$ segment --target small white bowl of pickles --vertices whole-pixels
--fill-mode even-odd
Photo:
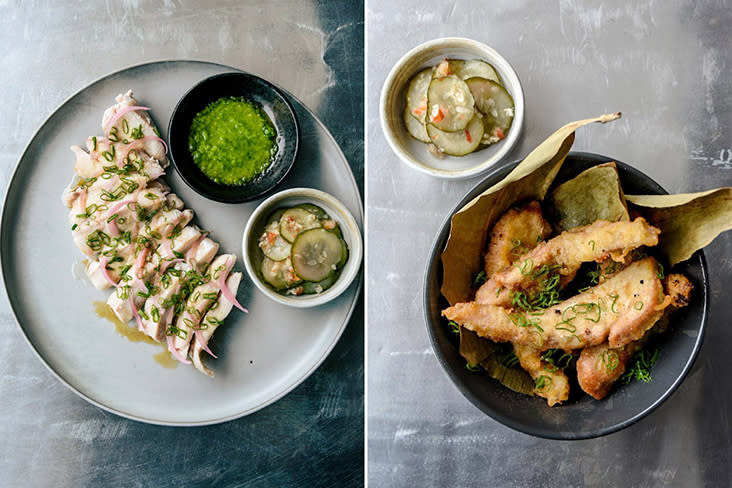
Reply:
[[[259,290],[270,298],[284,305],[301,308],[315,307],[335,299],[347,289],[359,273],[363,250],[360,230],[353,216],[343,204],[330,194],[311,188],[293,188],[276,193],[260,203],[248,220],[243,235],[242,247],[245,266],[250,278]]]
[[[380,115],[382,128],[388,143],[401,160],[416,169],[428,174],[444,178],[466,178],[482,173],[507,157],[520,138],[524,117],[524,96],[518,76],[509,63],[492,48],[473,40],[461,38],[441,38],[421,44],[404,55],[391,70],[383,86],[380,103]]]

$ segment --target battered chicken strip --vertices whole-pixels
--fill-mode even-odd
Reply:
[[[623,374],[629,361],[636,352],[642,348],[643,340],[634,342],[619,348],[610,348],[608,343],[586,348],[582,350],[576,364],[578,382],[583,391],[599,401],[607,396],[613,385]]]
[[[556,404],[567,400],[569,396],[569,381],[564,371],[558,368],[553,369],[547,366],[541,359],[541,351],[533,346],[514,343],[514,351],[519,361],[522,368],[531,376],[535,383],[534,393],[546,399],[549,406],[553,406]]]
[[[642,339],[630,343],[620,348],[611,348],[607,343],[583,349],[576,364],[578,381],[581,388],[598,401],[608,395],[614,384],[624,373],[633,355],[643,347],[650,331]],[[692,283],[684,276],[680,274],[670,274],[665,278],[663,283],[666,297],[665,301],[670,303],[665,310],[666,316],[676,310],[688,305],[693,287]]]
[[[534,293],[532,289],[539,285],[534,274],[545,267],[555,269],[561,277],[569,277],[575,274],[583,262],[600,261],[609,257],[616,261],[622,261],[629,252],[640,246],[653,246],[657,244],[660,230],[647,223],[642,217],[629,222],[618,222],[598,221],[592,224],[567,231],[535,248],[523,256],[511,267],[492,276],[476,293],[476,303],[509,306],[512,302],[512,296],[515,291],[523,291],[529,294]]]
[[[534,248],[539,242],[544,241],[551,231],[551,225],[543,218],[541,208],[538,202],[532,201],[518,209],[513,208],[507,211],[494,225],[490,233],[490,238],[485,259],[485,264],[484,268],[486,276],[490,277],[494,274],[504,270],[514,262],[521,255]]]
[[[551,225],[543,218],[541,208],[538,202],[532,201],[520,208],[513,208],[504,213],[491,230],[485,260],[485,272],[488,277],[505,270],[522,255],[534,248],[551,233]],[[547,399],[548,404],[552,406],[567,399],[569,394],[569,383],[566,374],[561,370],[547,371],[541,360],[541,352],[533,347],[514,343],[513,348],[522,368],[531,376],[535,383],[534,393]],[[465,334],[461,333],[461,349]],[[485,340],[477,338],[473,340]]]
[[[657,261],[650,257],[632,264],[607,281],[561,303],[538,312],[523,312],[495,305],[483,304],[475,302],[459,303],[442,311],[442,315],[475,332],[496,342],[511,342],[533,346],[542,351],[552,348],[570,350],[601,344],[608,340],[610,347],[619,347],[641,338],[646,331],[663,313],[666,303],[661,282],[657,275]]]

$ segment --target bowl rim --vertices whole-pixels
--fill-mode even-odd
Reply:
[[[273,192],[290,172],[297,158],[300,144],[300,128],[298,119],[294,108],[288,99],[285,91],[273,83],[257,75],[241,70],[232,70],[215,74],[202,79],[189,88],[177,101],[168,121],[168,128],[169,159],[176,172],[186,184],[198,194],[208,199],[222,203],[241,203],[255,200]],[[228,198],[215,193],[210,193],[199,186],[194,178],[190,178],[179,166],[173,153],[174,147],[171,140],[171,136],[175,118],[183,102],[191,93],[202,85],[223,78],[233,78],[240,77],[260,84],[267,88],[280,101],[287,107],[288,118],[294,131],[292,157],[285,163],[286,169],[274,182],[271,186],[248,195]]]
[[[379,103],[380,119],[382,131],[391,149],[401,160],[411,167],[423,173],[440,178],[451,179],[459,179],[468,178],[486,172],[497,165],[505,159],[518,142],[523,130],[525,114],[525,98],[522,85],[515,69],[504,57],[493,48],[476,40],[460,37],[443,37],[425,42],[411,49],[400,58],[390,70],[382,86]],[[501,146],[497,152],[487,159],[471,167],[458,170],[448,170],[431,167],[410,156],[400,149],[389,123],[387,100],[387,93],[394,89],[395,79],[408,61],[417,54],[427,49],[446,45],[461,44],[465,47],[484,53],[488,53],[491,59],[487,60],[495,66],[507,84],[511,87],[515,110],[512,124],[507,137],[500,142]]]
[[[360,272],[363,253],[362,233],[355,219],[347,207],[332,195],[319,189],[304,187],[297,187],[279,191],[259,203],[248,219],[242,235],[242,252],[245,268],[251,280],[260,291],[269,298],[281,304],[296,308],[310,308],[325,304],[339,297],[353,282]],[[253,265],[252,258],[248,250],[248,244],[253,235],[254,226],[265,212],[274,210],[276,206],[288,199],[301,199],[317,205],[322,202],[335,209],[339,215],[332,215],[328,212],[330,217],[338,220],[343,234],[349,246],[349,253],[348,260],[336,282],[332,287],[319,294],[290,297],[276,292],[263,283]]]
[[[452,216],[463,206],[490,186],[487,181],[504,177],[524,159],[519,159],[511,163],[496,168],[466,192],[462,198],[451,209],[442,223],[432,245],[423,280],[423,317],[432,349],[445,374],[465,398],[476,407],[494,420],[516,431],[542,438],[557,440],[581,440],[599,437],[619,431],[639,421],[658,407],[673,394],[688,375],[697,358],[703,342],[709,310],[709,276],[704,251],[699,249],[689,260],[698,257],[700,265],[701,284],[700,291],[703,295],[698,331],[690,356],[686,358],[682,370],[664,392],[644,409],[624,420],[601,428],[584,432],[571,432],[546,429],[535,429],[495,411],[465,385],[453,370],[441,350],[430,313],[430,304],[429,283],[433,273],[442,269],[440,257],[447,239]],[[599,161],[612,161],[630,173],[648,180],[662,194],[669,194],[666,190],[652,178],[634,167],[619,160],[595,153],[575,151],[568,153],[567,158],[591,159]]]

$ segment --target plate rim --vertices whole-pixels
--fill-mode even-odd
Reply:
[[[705,335],[709,312],[709,277],[706,260],[703,249],[696,251],[690,259],[698,256],[700,263],[700,271],[703,294],[702,307],[698,333],[690,356],[686,361],[680,374],[669,386],[666,391],[640,412],[620,422],[587,432],[568,432],[559,430],[537,429],[528,428],[492,410],[466,386],[460,380],[440,351],[440,346],[431,321],[430,311],[429,280],[433,273],[441,268],[441,262],[436,262],[442,252],[441,242],[449,236],[449,225],[453,215],[465,204],[478,195],[478,189],[486,185],[488,180],[497,177],[503,172],[507,174],[525,158],[520,158],[510,163],[494,168],[466,192],[463,196],[450,210],[439,228],[439,232],[433,241],[422,283],[423,287],[423,316],[431,347],[443,371],[458,390],[471,404],[493,420],[513,430],[536,437],[554,440],[583,440],[599,437],[619,431],[641,420],[652,412],[673,395],[681,384],[687,377],[698,357]],[[582,151],[570,151],[566,157],[589,158],[605,161],[612,161],[651,180],[662,193],[668,194],[667,190],[644,172],[629,164],[601,154]]]
[[[10,306],[11,313],[27,344],[41,362],[52,375],[75,394],[91,404],[106,411],[127,419],[154,425],[180,427],[191,427],[213,425],[230,421],[252,414],[278,401],[300,385],[317,370],[339,342],[352,317],[360,298],[363,284],[363,265],[351,286],[355,286],[354,295],[343,322],[331,342],[308,370],[304,371],[289,385],[276,395],[244,411],[212,419],[188,421],[171,421],[131,414],[101,402],[76,388],[48,363],[32,342],[18,317],[15,303],[9,291],[4,257],[7,238],[3,229],[8,216],[8,205],[13,187],[17,185],[18,174],[22,163],[38,138],[40,133],[58,112],[81,94],[95,85],[124,72],[155,65],[186,63],[205,65],[253,74],[229,65],[205,60],[179,58],[181,59],[162,59],[132,64],[108,73],[96,78],[68,96],[47,115],[34,131],[17,160],[6,187],[0,219],[0,270],[4,292]],[[298,102],[313,119],[334,146],[338,154],[348,169],[348,180],[354,189],[358,205],[356,214],[362,228],[365,226],[362,196],[349,162],[333,135],[315,113],[301,100],[275,83],[266,80],[285,95]]]

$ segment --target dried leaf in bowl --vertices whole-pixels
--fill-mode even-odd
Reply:
[[[659,245],[671,266],[688,259],[693,253],[707,245],[722,232],[732,228],[732,188],[721,188],[703,192],[688,194],[660,195],[627,195],[627,200],[640,210],[647,220],[662,230]]]
[[[598,165],[584,171],[574,178],[559,185],[547,198],[547,209],[552,216],[556,227],[559,232],[591,223],[598,220],[617,221],[629,219],[628,211],[616,166],[613,162]]]

